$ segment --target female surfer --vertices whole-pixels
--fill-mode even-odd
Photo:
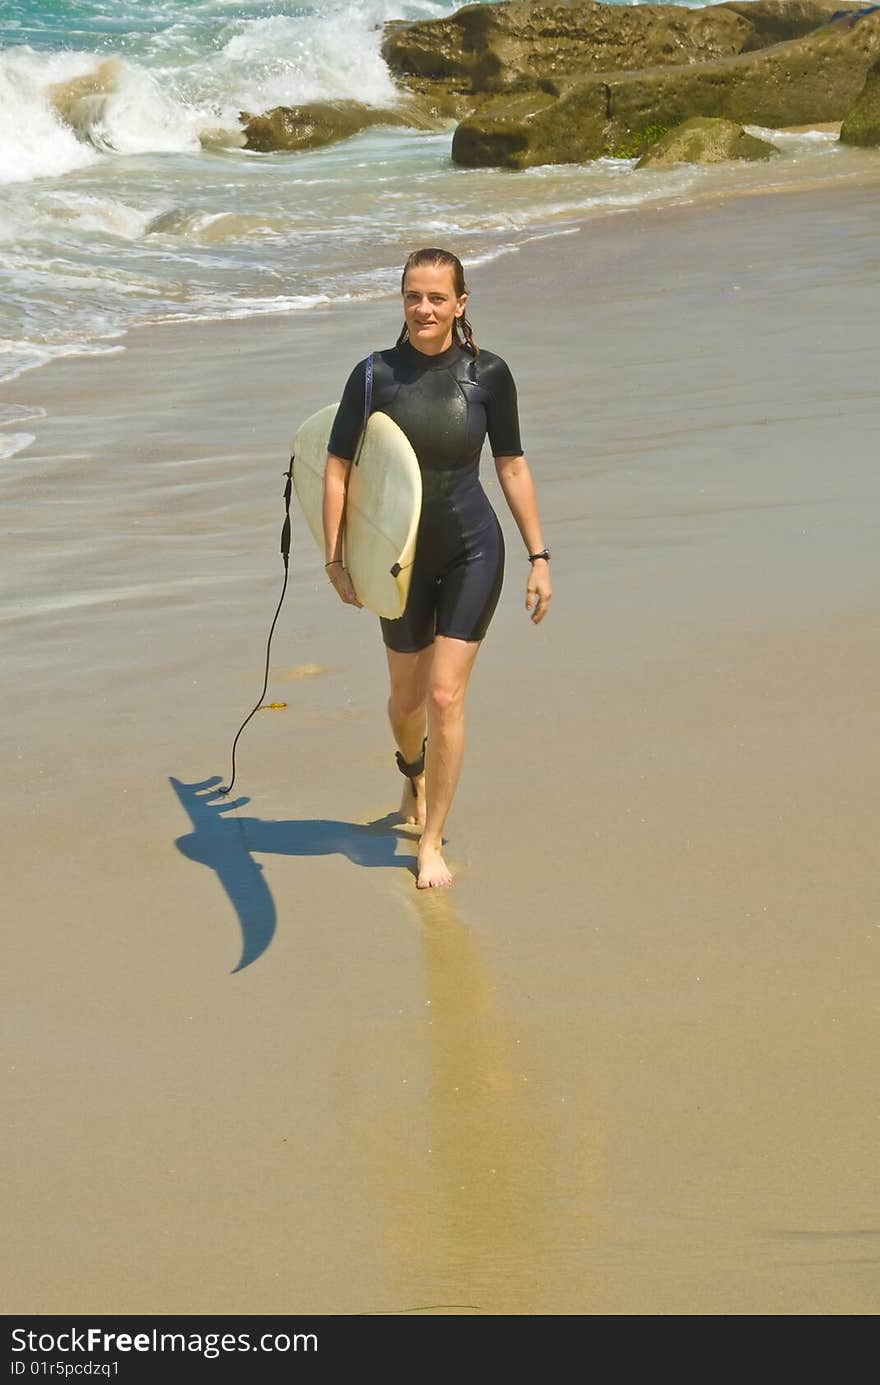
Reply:
[[[479,455],[488,434],[500,485],[528,554],[526,609],[536,625],[546,616],[551,596],[548,550],[544,547],[532,477],[520,443],[516,388],[503,359],[477,347],[465,312],[468,298],[462,265],[455,255],[440,249],[420,249],[408,256],[401,279],[404,324],[394,348],[374,354],[371,412],[383,411],[404,431],[417,455],[422,476],[422,508],[407,604],[399,620],[380,619],[390,675],[389,720],[397,748],[397,765],[408,781],[401,805],[402,820],[422,827],[417,860],[417,887],[448,886],[453,878],[442,856],[443,832],[461,770],[464,734],[464,697],[474,662],[500,596],[505,547],[499,522],[479,480]],[[363,428],[367,366],[365,359],[349,375],[329,438],[324,479],[323,516],[327,576],[344,604],[361,605],[341,556],[347,481]]]

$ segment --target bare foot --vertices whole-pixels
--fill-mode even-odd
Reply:
[[[422,843],[419,848],[417,860],[417,888],[421,889],[451,885],[453,878],[439,848]]]
[[[423,774],[412,780],[406,780],[402,796],[399,814],[401,821],[407,824],[424,827],[426,818],[425,779]]]

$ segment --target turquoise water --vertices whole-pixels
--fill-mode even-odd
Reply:
[[[0,15],[0,380],[70,352],[119,350],[127,331],[138,323],[305,311],[320,303],[392,290],[404,255],[415,243],[447,243],[469,264],[514,251],[527,237],[568,232],[590,218],[653,202],[685,200],[722,186],[774,185],[789,178],[842,175],[859,155],[840,150],[829,135],[790,136],[780,142],[785,158],[761,169],[639,171],[624,159],[514,173],[456,168],[450,158],[452,127],[436,134],[376,128],[335,146],[300,154],[258,154],[241,149],[240,114],[303,101],[349,97],[382,106],[394,101],[394,89],[379,52],[383,23],[391,17],[439,17],[457,6],[384,0],[331,0],[300,7],[277,0],[166,0],[156,3],[110,0],[6,0]]]

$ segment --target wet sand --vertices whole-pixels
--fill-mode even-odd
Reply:
[[[5,981],[10,1145],[4,1182],[7,1314],[873,1314],[878,1309],[876,756],[879,584],[876,186],[617,216],[533,245],[471,273],[476,339],[507,357],[519,381],[525,443],[537,480],[556,591],[551,617],[535,630],[522,609],[526,562],[488,463],[483,472],[509,541],[505,592],[470,687],[466,769],[447,830],[455,887],[426,895],[413,887],[414,837],[391,820],[401,786],[384,720],[385,666],[374,618],[335,603],[302,520],[295,515],[291,587],[277,627],[267,699],[288,706],[256,715],[239,743],[234,804],[212,792],[228,780],[230,739],[261,688],[266,633],[279,595],[283,472],[296,423],[338,394],[351,362],[396,335],[394,300],[271,320],[139,330],[117,356],[64,361],[5,386],[0,404],[44,406],[32,446],[3,464],[3,883],[13,962]]]

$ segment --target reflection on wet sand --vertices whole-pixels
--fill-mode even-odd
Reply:
[[[387,1227],[392,1263],[388,1277],[396,1286],[400,1312],[533,1314],[588,1311],[589,1288],[583,1272],[590,1229],[589,1209],[596,1175],[589,1131],[582,1122],[574,1156],[566,1158],[522,1041],[511,1034],[498,1003],[497,989],[474,934],[457,916],[450,891],[423,891],[409,895],[422,930],[426,983],[418,1091],[410,1090],[405,1109],[374,1121],[370,1146],[374,1164],[372,1184],[387,1201]],[[578,1116],[568,1107],[566,1125]]]

